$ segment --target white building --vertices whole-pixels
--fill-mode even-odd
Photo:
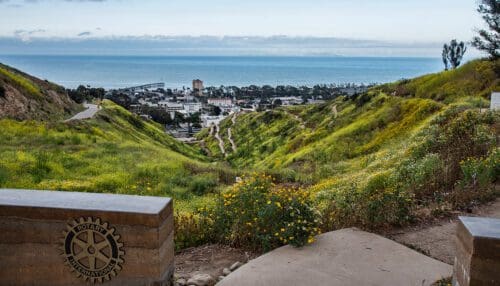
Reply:
[[[219,116],[213,116],[203,115],[201,118],[203,127],[208,127],[212,125],[216,125],[220,123],[225,117],[221,115]]]
[[[295,105],[299,105],[302,104],[302,99],[299,97],[278,97],[273,99],[273,103],[277,100],[279,99],[281,102],[283,106]]]
[[[188,114],[196,113],[201,111],[202,108],[202,104],[197,102],[187,102],[183,104],[184,108],[184,111]]]
[[[500,109],[500,92],[493,92],[491,96],[490,107],[491,110],[496,110]]]
[[[184,111],[184,105],[180,103],[168,102],[166,104],[166,111],[169,112],[180,112]]]
[[[211,105],[221,107],[228,107],[233,105],[232,99],[230,98],[208,98],[207,103],[209,105]]]

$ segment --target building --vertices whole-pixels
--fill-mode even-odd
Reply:
[[[180,112],[184,110],[184,108],[183,104],[180,103],[168,102],[166,104],[166,111],[169,112]]]
[[[213,116],[203,115],[202,117],[201,115],[202,125],[204,127],[209,127],[212,125],[216,125],[220,123],[225,117],[221,115],[219,116]]]
[[[500,92],[493,92],[491,96],[490,107],[491,110],[496,110],[500,109]]]
[[[209,105],[211,105],[221,107],[230,107],[233,105],[232,100],[231,98],[208,98],[207,103]]]
[[[195,113],[200,112],[202,108],[202,104],[197,102],[187,102],[183,104],[184,108],[184,110],[187,114],[191,114]]]
[[[194,80],[193,81],[193,91],[195,95],[199,96],[203,96],[203,89],[204,91],[203,81],[199,80],[200,79],[196,79]]]
[[[302,99],[299,97],[278,97],[273,99],[273,105],[278,99],[281,103],[281,105],[285,106],[294,105],[298,105],[302,104]]]

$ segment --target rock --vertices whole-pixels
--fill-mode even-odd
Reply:
[[[187,282],[187,285],[190,286],[211,286],[215,285],[215,280],[211,275],[207,274],[195,274],[197,275],[193,275]]]
[[[229,269],[231,272],[234,271],[243,265],[243,263],[242,263],[238,261],[239,262],[236,262],[232,265],[231,266]]]
[[[224,276],[226,276],[230,274],[231,272],[232,271],[228,268],[224,268],[222,272]]]
[[[179,278],[181,279],[177,279],[174,285],[177,286],[185,286],[187,282],[186,281],[184,278]]]
[[[224,279],[226,277],[222,276],[219,276],[218,279],[218,281],[220,281]]]

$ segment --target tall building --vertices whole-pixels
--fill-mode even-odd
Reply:
[[[203,96],[203,91],[204,87],[203,85],[203,81],[199,80],[200,79],[196,79],[194,80],[193,81],[193,92],[198,96]]]

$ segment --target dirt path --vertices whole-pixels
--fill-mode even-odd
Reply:
[[[219,143],[219,147],[224,157],[227,157],[227,154],[224,147],[224,143],[219,133],[220,133],[220,128],[218,124],[216,124],[215,127],[215,137],[218,141]]]
[[[175,255],[175,278],[188,278],[197,273],[203,273],[210,274],[211,276],[216,278],[222,274],[223,267],[224,268],[230,267],[234,262],[245,262],[256,257],[256,254],[246,252],[240,249],[235,249],[227,246],[217,245],[206,245],[204,246],[187,249]]]
[[[398,242],[411,247],[441,261],[453,265],[455,253],[455,230],[457,218],[453,218],[428,225],[419,226],[397,230],[387,235],[390,238]],[[466,216],[479,216],[496,218],[500,218],[500,198],[489,204],[481,206],[469,213],[459,214]]]
[[[338,116],[337,104],[336,106],[335,104],[332,108],[332,111],[334,115],[334,118],[337,118]]]

